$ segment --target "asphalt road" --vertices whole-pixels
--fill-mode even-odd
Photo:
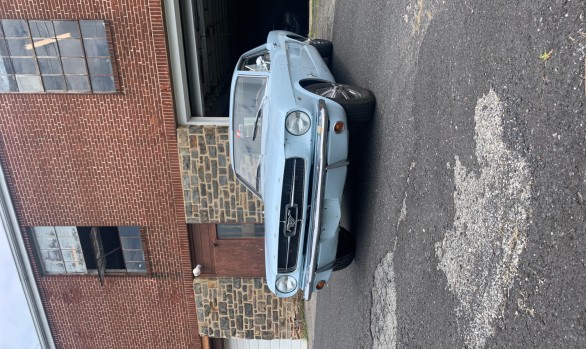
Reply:
[[[347,201],[351,229],[357,236],[357,255],[354,263],[346,270],[337,273],[317,298],[314,348],[586,348],[586,52],[586,4],[583,0],[553,1],[440,1],[436,0],[386,1],[320,1],[331,5],[331,14],[317,12],[334,44],[333,73],[338,81],[356,84],[373,90],[378,102],[372,123],[351,129],[352,152]]]

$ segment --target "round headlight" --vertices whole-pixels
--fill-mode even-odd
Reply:
[[[290,276],[284,275],[285,276],[280,276],[276,281],[276,289],[280,292],[285,293],[289,293],[296,289],[297,285],[297,283],[296,279]]]
[[[297,136],[302,135],[308,131],[311,124],[310,117],[306,114],[300,111],[295,111],[288,114],[286,118],[286,127],[287,131],[293,135]]]

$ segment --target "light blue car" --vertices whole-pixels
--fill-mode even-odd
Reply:
[[[372,117],[375,101],[371,92],[361,88],[336,83],[326,64],[331,59],[332,43],[325,40],[309,40],[294,33],[283,31],[271,31],[268,36],[267,43],[242,55],[237,64],[231,84],[230,119],[230,151],[234,173],[244,185],[264,202],[266,279],[269,287],[278,297],[290,297],[303,289],[304,299],[309,300],[313,292],[325,286],[333,271],[345,268],[352,262],[354,255],[354,240],[348,231],[340,227],[341,204],[348,163],[348,122],[365,122]]]

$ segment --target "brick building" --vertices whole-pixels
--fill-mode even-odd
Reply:
[[[280,300],[272,297],[263,280],[262,204],[236,182],[229,168],[226,110],[227,82],[236,58],[263,28],[246,31],[235,13],[247,13],[237,1],[118,0],[67,2],[60,0],[37,2],[15,0],[0,2],[0,161],[3,172],[4,203],[14,210],[14,222],[2,219],[23,247],[23,259],[30,269],[48,332],[46,347],[69,348],[201,348],[203,338],[299,338],[298,299]],[[194,279],[192,269],[201,263],[202,275]]]

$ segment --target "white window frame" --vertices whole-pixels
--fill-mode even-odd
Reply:
[[[194,87],[199,97],[197,102],[195,111],[190,108],[187,72],[185,58],[184,36],[181,15],[183,11],[190,14],[193,13],[192,5],[192,1],[180,0],[164,0],[168,44],[171,69],[171,73],[175,104],[177,124],[182,125],[205,125],[228,126],[229,122],[228,117],[203,117],[203,97],[200,90],[199,77],[198,69],[192,69],[194,76],[191,78],[198,83]],[[193,40],[193,46],[197,51],[197,44],[194,33],[185,33],[185,36]],[[194,54],[195,62],[191,62],[197,67],[200,63],[196,54]],[[189,20],[194,21],[193,17],[190,15]]]

